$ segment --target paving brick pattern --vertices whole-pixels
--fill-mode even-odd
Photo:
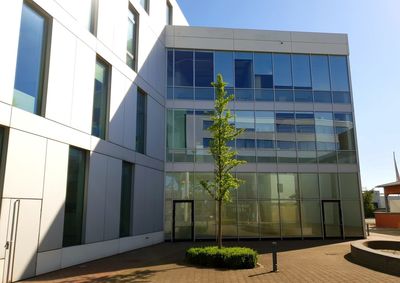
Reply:
[[[279,273],[272,273],[271,241],[225,242],[226,245],[239,245],[255,248],[260,254],[259,260],[260,266],[250,270],[220,270],[209,268],[201,268],[188,265],[184,262],[184,250],[194,243],[164,243],[96,261],[61,270],[28,280],[26,282],[130,282],[160,282],[171,283],[224,282],[228,283],[251,282],[372,282],[400,282],[400,278],[365,268],[351,262],[350,249],[350,241],[343,242],[335,241],[309,240],[287,240],[278,242],[279,249],[278,260]],[[383,238],[379,235],[371,235],[371,238]],[[201,242],[194,245],[214,244]]]

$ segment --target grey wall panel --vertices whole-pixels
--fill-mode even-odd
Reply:
[[[104,240],[114,239],[119,237],[119,231],[120,209],[121,185],[122,161],[114,158],[108,158],[107,179],[106,199],[105,206],[105,215]]]
[[[164,143],[165,119],[165,108],[158,103],[156,101],[149,97],[148,101],[147,128],[147,139],[146,143],[147,147],[147,154],[150,156],[163,161],[165,155],[164,151],[165,147]]]
[[[162,230],[157,227],[162,227],[163,217],[163,172],[155,170],[138,165],[135,165],[135,172],[133,218],[133,235],[138,235]]]
[[[104,240],[104,228],[105,208],[106,196],[107,174],[107,157],[93,152],[90,157],[89,176],[87,195],[86,225],[85,243],[89,243]]]

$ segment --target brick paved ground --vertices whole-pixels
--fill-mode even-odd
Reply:
[[[260,254],[259,261],[262,266],[249,270],[220,270],[190,266],[184,263],[184,250],[194,243],[165,243],[69,268],[37,277],[25,282],[167,282],[173,283],[222,282],[236,283],[241,282],[372,282],[400,282],[400,278],[368,269],[351,262],[350,251],[350,242],[345,242],[314,240],[287,240],[278,242],[280,250],[278,257],[279,273],[271,273],[272,263],[270,251],[271,241],[233,242],[225,242],[226,245],[240,245],[255,248]],[[398,236],[383,236],[379,234],[371,234],[371,239],[389,239]],[[196,243],[196,245],[205,245],[206,243]]]

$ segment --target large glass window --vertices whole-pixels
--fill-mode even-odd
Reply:
[[[357,173],[340,173],[339,175],[339,179],[341,198],[343,200],[359,200],[360,196],[360,192]]]
[[[85,202],[85,187],[86,183],[85,179],[86,169],[86,151],[70,146],[69,153],[68,169],[65,208],[63,235],[63,247],[65,247],[82,244],[83,217]]]
[[[320,173],[319,176],[319,183],[321,199],[328,199],[326,200],[333,199],[339,199],[338,184],[338,178],[336,173]]]
[[[312,86],[314,90],[330,91],[330,82],[329,71],[328,56],[320,55],[311,55],[311,59],[312,81]]]
[[[195,172],[194,177],[194,186],[193,184],[194,192],[194,199],[197,200],[210,200],[212,199],[210,195],[202,188],[201,182],[204,181],[208,182],[214,179],[214,177],[213,173],[209,173]]]
[[[279,203],[276,199],[275,201],[259,201],[260,235],[262,237],[280,237],[280,218]]]
[[[297,199],[299,198],[298,193],[297,174],[295,173],[282,173],[278,174],[278,187],[279,195],[280,199]]]
[[[127,44],[127,48],[126,61],[129,67],[130,66],[133,70],[137,71],[137,49],[138,27],[138,14],[132,6],[130,4],[128,12],[128,25]]]
[[[215,54],[215,79],[218,73],[222,75],[225,82],[227,82],[228,86],[233,86],[234,84],[234,77],[233,73],[234,69],[233,62],[233,54],[232,52],[228,52],[216,51]]]
[[[238,201],[238,237],[248,237],[257,238],[259,237],[258,216],[258,210],[256,201]]]
[[[292,88],[292,82],[291,61],[291,56],[288,54],[274,54],[273,58],[274,66],[274,84],[275,88]]]
[[[204,200],[200,201],[195,201],[194,203],[195,231],[196,239],[206,239],[215,238],[216,232],[216,225],[215,221],[216,217],[216,205],[215,201],[211,200]]]
[[[175,86],[193,86],[193,51],[184,51],[176,50],[175,53]]]
[[[150,2],[150,0],[140,0],[140,3],[144,10],[149,14]]]
[[[110,69],[109,65],[104,61],[102,59],[98,58],[96,62],[95,72],[94,91],[93,107],[92,122],[92,135],[96,136],[102,139],[106,139],[106,133],[108,114],[109,87]]]
[[[90,2],[90,17],[89,21],[88,26],[89,31],[94,35],[98,34],[97,33],[97,28],[98,14],[98,10],[99,0],[91,0],[86,2]]]
[[[259,173],[257,174],[257,178],[258,198],[261,199],[278,199],[278,191],[277,174],[275,173]]]
[[[290,201],[286,200],[280,202],[280,211],[281,221],[282,237],[301,237],[300,211],[299,201]]]
[[[342,201],[341,204],[342,205],[343,217],[344,233],[345,237],[363,237],[363,223],[361,215],[361,211],[360,202],[358,201]]]
[[[22,8],[21,24],[20,28],[18,52],[15,79],[13,101],[13,105],[19,108],[39,115],[43,114],[44,108],[42,104],[44,88],[46,63],[47,36],[49,21],[48,17],[37,11],[25,2]]]
[[[213,73],[214,75],[213,64],[214,60],[213,59],[213,53],[211,52],[195,52],[195,86],[198,87],[211,87],[211,83],[213,80]]]
[[[319,237],[322,235],[321,216],[321,209],[319,201],[310,201],[302,201],[301,204],[302,231],[303,237]]]
[[[255,162],[255,132],[254,115],[254,111],[235,111],[235,124],[236,128],[245,130],[240,137],[236,139],[236,147],[238,150],[238,159],[245,160],[249,162]]]
[[[333,114],[330,112],[315,112],[315,120],[316,138],[316,142],[318,153],[318,163],[336,163],[336,153],[335,151],[336,147],[334,130],[333,123]]]
[[[269,149],[275,149],[275,139],[274,135],[275,129],[275,117],[274,112],[270,111],[255,111],[255,118],[256,124],[255,128],[257,137],[257,146],[258,150]]]
[[[193,174],[189,172],[167,172],[166,174],[165,187],[166,185],[165,194],[166,199],[193,199],[193,185],[194,183]],[[201,190],[200,186],[198,189]]]
[[[330,62],[330,69],[332,88],[333,91],[349,91],[348,69],[347,64],[347,58],[344,56],[329,56]]]
[[[294,88],[303,89],[311,89],[311,85],[310,64],[309,55],[292,55],[292,62],[293,82]]]
[[[167,86],[173,86],[173,65],[174,59],[173,61],[174,55],[174,51],[172,50],[168,50],[167,53]],[[171,98],[173,97],[169,97],[167,98]]]
[[[273,74],[272,59],[272,55],[269,53],[254,53],[254,66],[255,84],[255,88],[272,88],[273,86]]]
[[[235,87],[240,88],[253,88],[253,54],[248,52],[236,52],[235,55]]]
[[[133,164],[124,161],[122,164],[121,188],[121,194],[120,217],[120,237],[126,237],[131,235],[132,209],[132,202],[133,190],[132,192],[133,184]]]
[[[334,114],[335,122],[335,127],[336,139],[337,149],[340,150],[355,150],[355,140],[354,136],[353,117],[351,113],[336,113]]]
[[[301,198],[306,199],[319,199],[319,191],[318,178],[318,174],[310,173],[299,173],[298,175],[299,187],[301,195]]]
[[[146,148],[146,134],[147,128],[146,130],[147,116],[147,95],[144,91],[139,88],[137,90],[137,107],[136,128],[136,151],[140,153],[145,154]]]
[[[237,177],[240,179],[245,181],[238,189],[238,198],[241,199],[256,199],[257,197],[256,175],[255,173],[254,173],[237,173]]]

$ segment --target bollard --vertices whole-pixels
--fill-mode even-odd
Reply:
[[[367,223],[367,235],[370,236],[370,232],[369,223]]]
[[[273,272],[277,272],[278,271],[277,258],[277,242],[272,242],[272,254],[273,268]]]

